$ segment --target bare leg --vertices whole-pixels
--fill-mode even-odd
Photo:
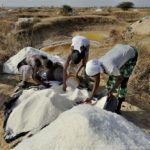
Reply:
[[[29,65],[23,65],[19,70],[22,75],[22,81],[17,85],[21,87],[25,86],[25,81],[26,83],[31,76],[33,72],[32,67]]]

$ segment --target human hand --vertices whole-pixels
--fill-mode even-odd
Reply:
[[[84,102],[85,103],[91,103],[92,101],[92,99],[91,98],[87,98]]]

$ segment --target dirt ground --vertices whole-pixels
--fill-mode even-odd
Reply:
[[[52,54],[56,54],[64,58],[66,58],[70,44],[64,44],[66,41],[70,43],[71,37],[77,34],[80,34],[88,37],[92,41],[96,41],[91,44],[90,53],[90,58],[97,58],[101,56],[111,48],[114,44],[119,43],[127,43],[135,45],[140,47],[143,51],[139,59],[138,64],[139,68],[137,68],[139,72],[135,74],[131,77],[127,96],[126,102],[123,103],[122,108],[122,116],[136,125],[142,129],[146,133],[150,134],[150,98],[148,92],[146,92],[150,90],[148,86],[145,91],[142,88],[142,92],[143,93],[139,94],[141,89],[137,87],[135,88],[132,83],[136,83],[136,78],[140,79],[139,83],[140,84],[144,82],[148,85],[150,81],[149,79],[141,79],[139,71],[140,72],[144,71],[140,63],[143,58],[145,60],[142,65],[145,67],[149,62],[148,56],[150,51],[150,39],[150,35],[144,35],[140,36],[135,35],[131,40],[130,37],[123,37],[122,32],[128,25],[142,17],[150,14],[147,9],[140,10],[136,15],[131,11],[127,12],[128,17],[124,17],[124,13],[117,9],[107,10],[107,9],[101,12],[97,12],[93,9],[77,9],[75,16],[62,16],[58,14],[58,9],[15,9],[10,12],[6,9],[1,10],[1,14],[5,14],[5,17],[1,16],[4,25],[11,22],[13,25],[19,17],[35,17],[41,20],[40,22],[36,22],[33,28],[32,37],[33,37],[32,41],[36,40],[36,42],[30,43],[28,39],[24,45],[24,42],[21,46],[13,42],[7,41],[9,44],[5,43],[6,39],[4,39],[6,34],[2,29],[0,32],[0,37],[4,42],[0,41],[0,63],[2,63],[18,51],[25,46],[32,46],[37,48],[41,48],[46,47],[44,50]],[[8,150],[16,141],[8,144],[4,141],[3,136],[4,136],[3,125],[4,118],[3,113],[4,108],[3,103],[7,101],[14,90],[16,86],[20,79],[20,76],[16,75],[0,74],[0,150]],[[20,33],[24,33],[28,29],[19,29],[15,31],[16,38]],[[105,83],[107,79],[107,76],[102,76],[102,83]],[[13,29],[9,29],[9,31],[14,32],[14,27]],[[147,70],[149,69],[147,66],[146,72]],[[136,93],[133,96],[132,93]],[[5,50],[7,47],[7,51]]]

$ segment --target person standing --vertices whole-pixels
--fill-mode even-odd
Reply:
[[[109,51],[103,56],[99,59],[95,59],[88,61],[86,67],[86,74],[94,79],[94,85],[92,91],[91,96],[84,101],[87,102],[91,102],[96,91],[99,85],[100,81],[100,74],[103,73],[104,73],[110,76],[107,82],[106,87],[108,90],[108,98],[109,96],[110,100],[113,95],[114,90],[118,89],[117,90],[117,95],[118,103],[116,111],[116,113],[121,114],[121,107],[122,103],[125,99],[125,97],[127,90],[127,84],[130,76],[133,70],[135,65],[136,65],[137,59],[138,53],[137,55],[137,50],[133,47],[129,45],[121,44],[117,44]]]

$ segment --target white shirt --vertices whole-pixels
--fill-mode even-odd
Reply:
[[[72,49],[77,50],[80,52],[82,51],[80,49],[81,47],[82,46],[88,47],[90,44],[89,40],[86,38],[82,36],[78,36],[80,35],[73,37],[72,41],[72,45],[74,48]]]
[[[135,52],[134,48],[128,45],[118,44],[114,47],[98,60],[101,62],[107,74],[108,73],[110,75],[119,76],[120,74],[120,68],[130,59],[134,57],[136,52]]]

